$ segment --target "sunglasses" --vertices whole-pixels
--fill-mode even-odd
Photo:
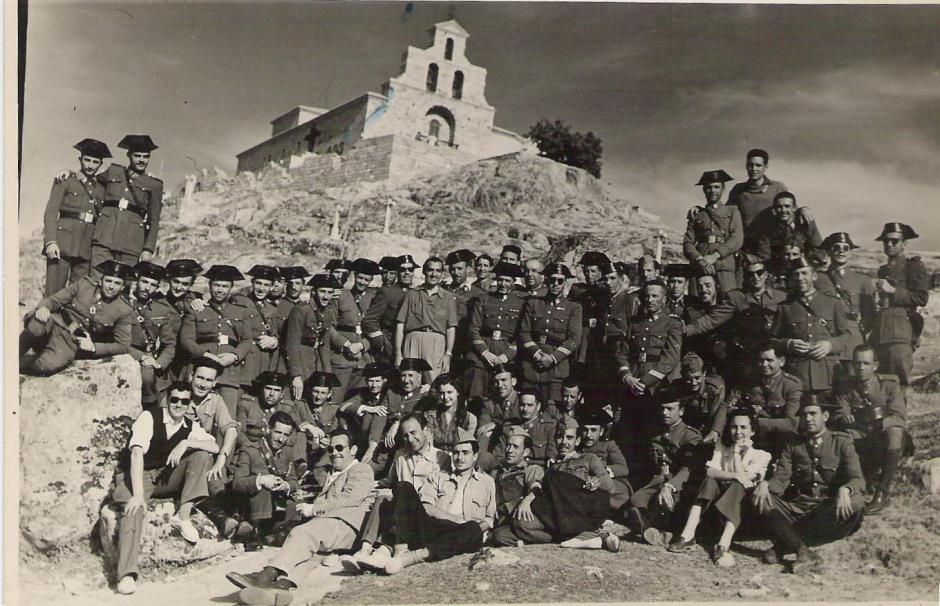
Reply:
[[[744,272],[747,274],[745,275],[761,277],[766,274],[766,270],[764,269],[759,269],[757,270],[750,271]]]
[[[838,252],[847,252],[850,250],[850,246],[846,244],[834,244],[830,246],[830,250]]]
[[[170,403],[177,404],[188,404],[191,402],[191,398],[183,398],[174,396],[170,396],[168,399]]]
[[[552,277],[547,280],[550,284],[559,285],[563,284],[566,282],[566,278],[562,277]]]
[[[331,453],[335,452],[340,453],[344,452],[346,450],[346,446],[341,444],[337,444],[339,445],[331,445],[327,447],[327,452]]]
[[[897,245],[903,242],[903,239],[899,238],[886,238],[885,237],[884,242],[891,245]]]

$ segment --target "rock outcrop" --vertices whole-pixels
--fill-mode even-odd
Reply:
[[[41,552],[53,552],[89,537],[98,518],[99,508],[108,493],[118,456],[125,445],[131,423],[140,411],[140,376],[138,364],[129,356],[123,355],[109,360],[79,361],[61,373],[47,378],[21,376],[19,412],[20,434],[20,527],[22,540]]]

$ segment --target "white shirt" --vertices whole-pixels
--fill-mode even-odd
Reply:
[[[743,447],[737,446],[723,446],[715,448],[713,456],[707,464],[708,468],[729,472],[743,471],[750,477],[757,476],[753,483],[759,482],[764,477],[771,460],[771,453],[747,446],[743,458],[738,451]]]
[[[148,452],[153,435],[154,427],[154,419],[150,411],[143,411],[132,424],[132,435],[128,447],[140,446],[144,453]],[[203,429],[198,421],[193,420],[190,434],[188,439],[196,441],[213,440],[215,439]],[[167,438],[171,438],[175,433],[183,427],[184,419],[174,422],[168,413],[164,412],[164,422]]]

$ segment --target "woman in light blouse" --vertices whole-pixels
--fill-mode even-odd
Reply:
[[[437,397],[438,403],[436,408],[425,413],[427,421],[427,430],[432,437],[434,447],[452,454],[454,447],[458,440],[458,429],[474,433],[477,426],[477,417],[467,410],[466,401],[460,394],[461,385],[455,376],[448,374],[442,374],[435,379],[431,387],[431,393]]]
[[[694,544],[696,530],[703,512],[714,503],[715,508],[724,519],[724,525],[720,539],[713,552],[713,560],[718,566],[728,567],[735,563],[730,551],[731,540],[740,523],[741,503],[747,491],[751,490],[763,479],[771,459],[771,454],[753,447],[753,439],[757,425],[752,411],[747,408],[730,411],[722,440],[722,446],[715,448],[713,456],[706,466],[706,477],[701,484],[683,531],[667,548],[672,552],[683,552]]]

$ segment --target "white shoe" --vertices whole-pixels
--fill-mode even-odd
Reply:
[[[620,537],[615,533],[612,532],[603,537],[603,545],[604,549],[611,552],[616,553],[620,551]]]
[[[180,535],[187,541],[193,544],[199,543],[200,535],[190,520],[181,520],[179,524]]]
[[[387,548],[379,548],[370,555],[356,559],[360,567],[365,569],[378,571],[383,570],[388,563],[392,558],[391,554]]]
[[[134,593],[136,590],[136,579],[131,575],[125,575],[118,583],[116,589],[119,594],[129,595]]]

